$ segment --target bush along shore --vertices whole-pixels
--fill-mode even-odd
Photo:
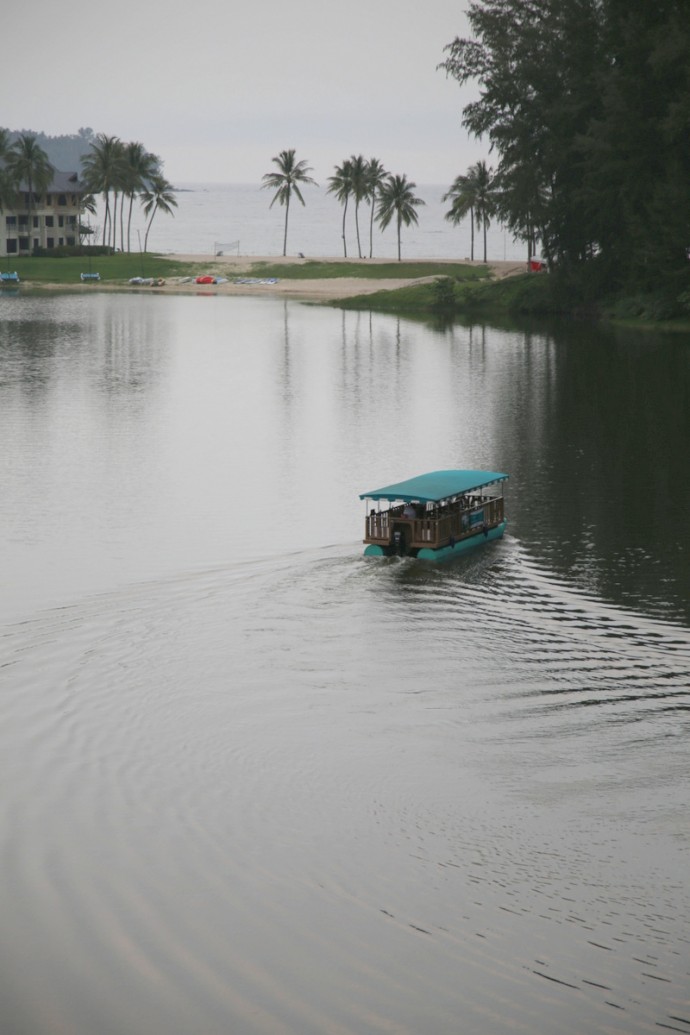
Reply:
[[[592,291],[583,292],[564,275],[544,272],[520,273],[498,279],[488,276],[483,279],[460,279],[448,276],[436,278],[433,282],[343,299],[334,304],[346,309],[362,309],[423,315],[428,314],[447,321],[455,317],[486,317],[492,314],[530,316],[560,316],[637,325],[641,327],[654,326],[690,333],[690,291],[678,297],[658,289],[633,295],[600,295]]]

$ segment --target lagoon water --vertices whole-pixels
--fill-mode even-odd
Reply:
[[[420,323],[264,298],[89,294],[0,296],[0,917],[0,1030],[3,1035],[357,1035],[376,1032],[406,1035],[690,1031],[690,543],[688,539],[690,341],[568,324],[430,327]],[[508,471],[509,532],[502,542],[443,566],[362,558],[362,491],[433,467],[482,467]]]

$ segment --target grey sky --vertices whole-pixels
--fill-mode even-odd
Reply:
[[[467,32],[464,0],[350,0],[336,4],[323,0],[224,0],[203,4],[173,0],[121,0],[114,5],[82,0],[24,0],[3,10],[2,110],[0,125],[55,134],[76,132],[82,125],[127,140],[138,140],[163,158],[166,176],[173,181],[254,182],[270,168],[270,157],[289,147],[313,166],[315,178],[323,183],[335,164],[355,152],[378,157],[391,172],[405,173],[418,183],[448,183],[472,162],[489,155],[486,144],[469,139],[460,125],[462,103],[470,96],[436,68],[446,43]]]

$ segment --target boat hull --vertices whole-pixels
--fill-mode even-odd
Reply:
[[[423,560],[441,561],[463,553],[470,549],[484,544],[489,541],[501,538],[504,533],[507,523],[505,519],[496,526],[460,540],[451,545],[442,546],[437,549],[422,547],[414,554],[407,554]],[[380,557],[396,555],[395,549],[391,547],[385,547],[375,544],[369,544],[364,551],[364,557]]]

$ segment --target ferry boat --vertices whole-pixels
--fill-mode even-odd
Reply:
[[[506,527],[503,486],[508,474],[479,470],[444,470],[431,472],[360,494],[360,499],[376,504],[366,515],[364,556],[408,556],[431,560],[441,560],[502,536]]]

